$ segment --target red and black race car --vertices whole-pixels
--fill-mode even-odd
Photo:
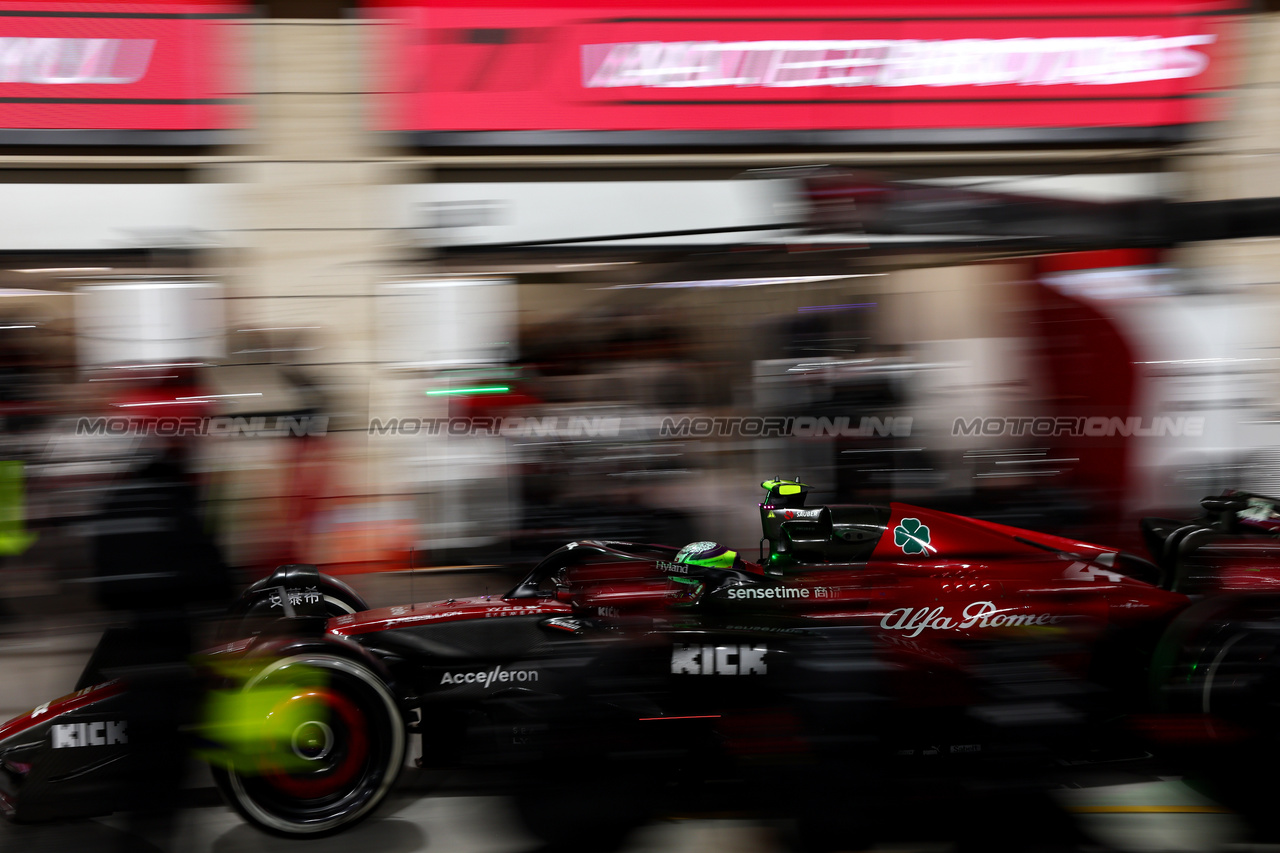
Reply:
[[[571,832],[607,835],[642,817],[661,790],[713,768],[755,777],[802,813],[840,798],[826,813],[850,818],[852,799],[875,802],[891,766],[921,762],[998,762],[1002,775],[1040,757],[1087,750],[1114,719],[1178,720],[1172,728],[1201,741],[1267,745],[1279,611],[1268,594],[1280,580],[1280,564],[1256,560],[1233,576],[1228,593],[1196,600],[1178,588],[1185,572],[1109,548],[910,506],[806,506],[806,485],[771,479],[760,511],[764,534],[755,562],[711,542],[675,547],[607,541],[576,541],[551,553],[507,594],[366,609],[357,596],[308,567],[287,566],[246,593],[238,613],[285,616],[258,633],[203,655],[210,686],[204,747],[225,797],[250,823],[273,833],[303,837],[338,832],[370,814],[390,791],[416,735],[422,763],[499,763],[527,781],[516,797],[531,828],[550,840],[563,840],[564,824],[555,808],[571,791],[576,810]],[[121,712],[125,681],[90,684],[0,726],[0,806],[19,820],[111,811],[116,784],[130,761],[130,722]],[[1157,519],[1144,525],[1149,541],[1162,547],[1175,531]],[[1248,511],[1254,495],[1206,506],[1213,513]],[[1194,523],[1211,530],[1231,524],[1210,516]]]

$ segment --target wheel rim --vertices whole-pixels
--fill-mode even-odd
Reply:
[[[397,776],[404,757],[405,731],[396,701],[380,680],[364,667],[340,658],[300,656],[273,662],[249,680],[246,689],[257,687],[267,680],[283,676],[290,667],[306,667],[324,670],[332,682],[327,688],[301,688],[280,705],[292,705],[300,712],[276,732],[275,750],[261,762],[259,774],[246,776],[232,767],[226,768],[230,793],[245,814],[260,825],[290,835],[309,835],[334,830],[363,818],[382,800]],[[351,690],[369,704],[364,708],[346,693]],[[374,722],[369,714],[385,714],[385,726]],[[294,753],[295,739],[304,755]]]
[[[302,724],[295,731],[291,739],[291,748],[296,756],[305,760],[315,761],[327,758],[334,746],[334,734],[332,728],[322,721],[314,720]]]
[[[260,765],[261,777],[284,794],[302,799],[317,799],[338,793],[355,778],[364,765],[369,743],[368,720],[358,706],[346,697],[329,690],[313,689],[297,693],[272,711],[287,720],[296,720],[302,710],[301,722],[289,722],[285,726],[287,738],[281,738],[279,754],[265,756]]]

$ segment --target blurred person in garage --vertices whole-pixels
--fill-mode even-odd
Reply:
[[[218,612],[231,594],[230,573],[213,538],[207,533],[191,463],[193,437],[146,437],[136,465],[108,490],[92,546],[97,601],[122,623],[106,631],[76,689],[119,676],[128,683],[127,721],[131,756],[128,833],[122,837],[123,849],[153,849],[140,839],[144,836],[164,849],[174,849],[173,824],[182,793],[188,752],[182,730],[195,715],[199,693],[188,659],[195,649],[194,627],[200,614]]]

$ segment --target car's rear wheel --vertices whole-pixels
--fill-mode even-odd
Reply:
[[[215,781],[229,803],[250,823],[270,833],[295,837],[313,837],[340,832],[368,816],[388,794],[404,762],[406,728],[396,701],[381,679],[366,667],[344,658],[321,654],[303,654],[268,663],[248,680],[242,691],[256,698],[243,706],[252,709],[251,725],[259,727],[243,740],[235,758],[213,768]]]
[[[1157,730],[1159,745],[1191,783],[1244,819],[1253,840],[1272,843],[1280,838],[1280,816],[1274,805],[1280,791],[1270,770],[1280,759],[1280,738],[1273,723],[1280,714],[1280,596],[1220,597],[1205,599],[1184,612],[1168,629],[1152,667],[1158,708],[1163,712],[1169,731]]]

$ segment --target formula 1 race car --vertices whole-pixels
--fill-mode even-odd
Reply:
[[[1045,757],[1089,748],[1102,723],[1126,714],[1195,716],[1202,735],[1246,744],[1271,737],[1265,718],[1280,606],[1271,604],[1280,566],[1257,563],[1223,595],[1197,602],[1177,588],[1181,573],[1115,549],[909,506],[806,506],[808,486],[771,479],[759,508],[764,536],[755,562],[711,541],[676,547],[609,541],[572,542],[551,553],[507,594],[366,609],[310,567],[290,566],[248,592],[239,612],[278,615],[265,629],[204,654],[212,710],[202,734],[219,789],[245,819],[268,832],[305,838],[340,831],[369,815],[391,790],[416,734],[421,764],[498,764],[529,784],[516,787],[518,808],[533,832],[556,844],[587,835],[601,841],[640,822],[678,781],[727,772],[756,779],[802,823],[821,826],[809,840],[820,847],[849,844],[849,833],[864,831],[892,765],[935,762],[979,768],[994,760],[1003,775]],[[0,805],[19,820],[110,811],[112,790],[129,758],[129,721],[118,712],[124,681],[92,684],[0,726]],[[1157,519],[1144,526],[1150,542],[1168,527]],[[556,805],[574,804],[574,819],[566,822]]]

